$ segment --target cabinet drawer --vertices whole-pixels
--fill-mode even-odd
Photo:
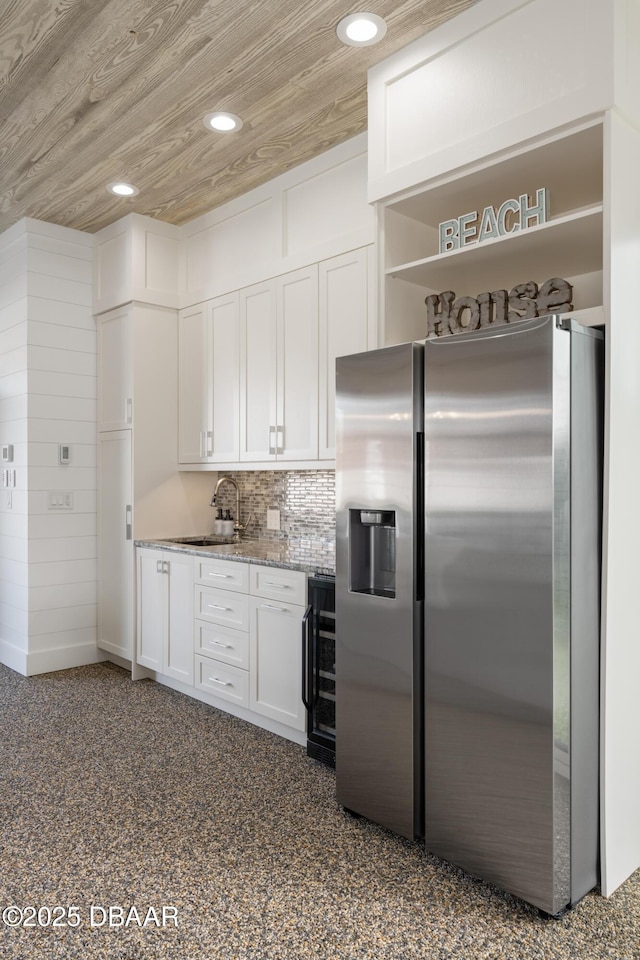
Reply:
[[[210,622],[248,632],[249,622],[248,596],[241,594],[195,585],[195,617]]]
[[[205,558],[195,557],[195,583],[206,584],[225,590],[245,593],[249,593],[249,564],[245,563]]]
[[[252,595],[258,596],[294,604],[306,604],[306,573],[256,565],[250,565],[250,591]]]
[[[195,619],[195,653],[244,669],[248,669],[249,663],[249,637],[248,633]]]
[[[208,658],[195,655],[195,687],[221,698],[248,707],[248,672],[229,665],[222,664]]]

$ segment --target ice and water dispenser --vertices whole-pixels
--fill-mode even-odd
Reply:
[[[388,598],[394,598],[396,594],[396,513],[390,510],[353,509],[349,510],[349,589],[353,592]]]

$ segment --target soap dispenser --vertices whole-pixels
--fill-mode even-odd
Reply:
[[[223,525],[223,535],[228,537],[233,536],[234,532],[234,521],[229,509],[227,509],[224,516]]]
[[[216,518],[214,522],[214,534],[221,536],[223,535],[223,515],[222,508],[217,508]]]

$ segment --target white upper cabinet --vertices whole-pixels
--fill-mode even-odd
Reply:
[[[206,305],[199,305],[180,311],[178,318],[178,458],[180,463],[197,463],[206,461],[206,445],[211,443],[211,413],[209,403],[209,380],[211,373],[212,358],[208,356],[207,313]]]
[[[209,304],[208,332],[209,336],[208,354],[212,359],[210,383],[210,402],[212,435],[209,448],[211,462],[236,461],[239,457],[239,411],[240,389],[239,354],[240,346],[239,299],[237,292],[216,299]]]
[[[102,313],[124,303],[135,301],[167,307],[178,308],[179,286],[179,244],[180,228],[150,217],[132,213],[94,234],[93,283],[94,313]]]
[[[277,420],[276,455],[278,459],[295,460],[312,460],[318,457],[318,269],[316,264],[278,278],[277,283]]]
[[[335,366],[337,357],[365,351],[377,346],[374,248],[369,246],[323,261],[319,265],[319,459],[335,459]]]
[[[179,317],[179,463],[200,465],[221,464],[228,469],[251,465],[324,463],[334,458],[335,357],[371,349],[378,345],[375,252],[372,244],[266,281],[203,304],[182,310]]]
[[[240,291],[240,461],[274,460],[276,455],[277,385],[277,329],[276,308],[277,298],[275,281],[268,281]]]
[[[289,273],[313,263],[374,242],[375,236],[375,212],[367,199],[367,136],[363,133],[296,167],[239,197],[180,227],[181,307],[185,307]]]
[[[132,311],[130,305],[107,312],[97,318],[98,392],[98,428],[101,432],[131,428],[133,421],[133,324]]]
[[[179,463],[212,463],[237,460],[239,456],[239,322],[238,293],[234,293],[180,312],[178,323],[179,431]]]
[[[318,386],[318,276],[316,264],[264,283],[240,291],[241,344],[240,361],[240,461],[317,460]]]
[[[472,163],[597,114],[619,102],[637,120],[640,100],[640,74],[637,68],[637,5],[600,0],[590,3],[588,17],[582,0],[483,0],[369,70],[369,201],[387,198]]]

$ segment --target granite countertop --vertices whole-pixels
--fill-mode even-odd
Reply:
[[[195,555],[251,563],[300,571],[310,574],[317,574],[331,576],[335,575],[335,542],[326,540],[315,540],[304,538],[291,538],[287,540],[254,540],[248,539],[237,542],[228,542],[212,539],[205,545],[188,542],[202,538],[187,537],[183,538],[140,540],[134,541],[136,546],[166,550]]]

